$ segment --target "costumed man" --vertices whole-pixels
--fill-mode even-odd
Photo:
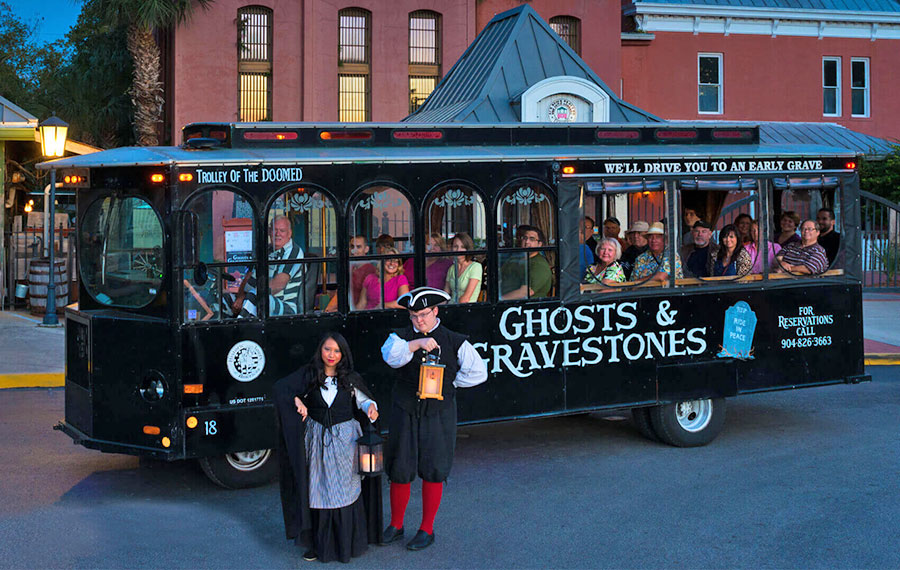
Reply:
[[[390,334],[381,349],[384,361],[397,371],[392,396],[388,443],[386,449],[386,469],[390,482],[391,524],[386,527],[382,545],[402,539],[404,532],[404,518],[411,491],[411,484],[417,475],[422,479],[422,520],[419,530],[406,547],[411,550],[420,550],[432,545],[435,539],[433,526],[442,496],[443,484],[449,474],[453,460],[457,426],[456,389],[475,386],[487,380],[487,369],[485,363],[465,335],[446,329],[438,317],[438,304],[450,301],[450,295],[442,290],[421,286],[399,297],[398,304],[408,310],[411,325]],[[438,350],[440,364],[445,365],[441,399],[418,399],[417,392],[420,368],[425,361],[427,354]]]

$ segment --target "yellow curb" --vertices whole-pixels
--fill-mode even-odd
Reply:
[[[56,373],[34,373],[12,374],[0,374],[0,389],[13,388],[52,387],[64,387],[64,372],[58,372]]]
[[[865,354],[864,364],[873,366],[878,365],[900,365],[900,354],[896,353],[872,353],[868,354]]]

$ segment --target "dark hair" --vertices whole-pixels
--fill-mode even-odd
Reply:
[[[595,221],[592,217],[588,216],[585,216],[583,220],[590,221],[592,226],[595,225]]]
[[[737,225],[738,221],[744,218],[745,218],[749,219],[752,223],[753,219],[749,214],[745,213],[741,213],[736,217],[734,221],[734,225]]]
[[[779,218],[779,222],[785,218],[791,219],[798,228],[801,224],[801,219],[799,215],[795,211],[791,210],[785,210]]]
[[[829,214],[830,220],[835,220],[835,213],[833,209],[831,208],[824,207],[819,209],[817,213],[820,212],[825,212]]]
[[[546,245],[545,237],[543,231],[539,227],[528,225],[523,225],[518,226],[516,230],[516,239],[520,240],[523,233],[527,231],[533,231],[537,234],[540,241],[542,245]]]
[[[736,261],[743,248],[741,237],[734,224],[728,224],[721,229],[719,233],[719,248],[715,258],[719,263],[723,260],[727,252],[724,243],[724,237],[730,233],[734,233],[737,242],[731,261]]]
[[[471,236],[466,232],[458,232],[450,241],[450,248],[452,251],[452,244],[454,240],[459,240],[463,246],[465,253],[474,250],[475,248],[474,242]],[[470,254],[466,254],[465,257],[466,261],[473,261],[474,256]]]
[[[621,224],[619,220],[615,217],[609,216],[611,217],[607,217],[604,221],[604,225],[606,223],[615,223],[615,224],[620,226],[621,228]]]
[[[387,234],[382,234],[377,237],[375,242],[376,248],[383,247],[394,247],[395,243],[394,239],[391,235]]]
[[[321,356],[322,349],[326,341],[330,339],[334,340],[338,345],[342,357],[336,366],[336,382],[338,387],[350,390],[353,386],[350,376],[354,371],[352,355],[347,340],[340,333],[334,332],[326,332],[321,338],[311,359],[310,364],[314,371],[315,381],[318,386],[324,387],[326,375],[325,372],[325,364]]]

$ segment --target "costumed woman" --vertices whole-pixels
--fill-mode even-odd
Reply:
[[[375,421],[378,416],[377,406],[360,375],[355,372],[348,343],[340,333],[327,333],[320,342],[309,364],[277,382],[273,390],[279,429],[278,446],[281,473],[280,486],[287,538],[306,548],[303,559],[348,562],[365,551],[370,540],[369,524],[381,526],[380,481],[376,493],[362,493],[356,443],[362,432],[354,413],[354,407],[364,414],[360,421]]]

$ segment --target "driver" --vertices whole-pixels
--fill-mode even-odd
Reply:
[[[298,303],[302,291],[304,264],[297,263],[291,264],[269,264],[269,316],[289,315],[298,313]],[[290,221],[283,215],[274,218],[270,226],[270,241],[273,250],[269,255],[269,260],[295,260],[304,258],[303,250],[292,239],[292,227]],[[232,307],[240,319],[258,315],[257,306],[257,287],[255,269],[246,274],[239,288]]]

